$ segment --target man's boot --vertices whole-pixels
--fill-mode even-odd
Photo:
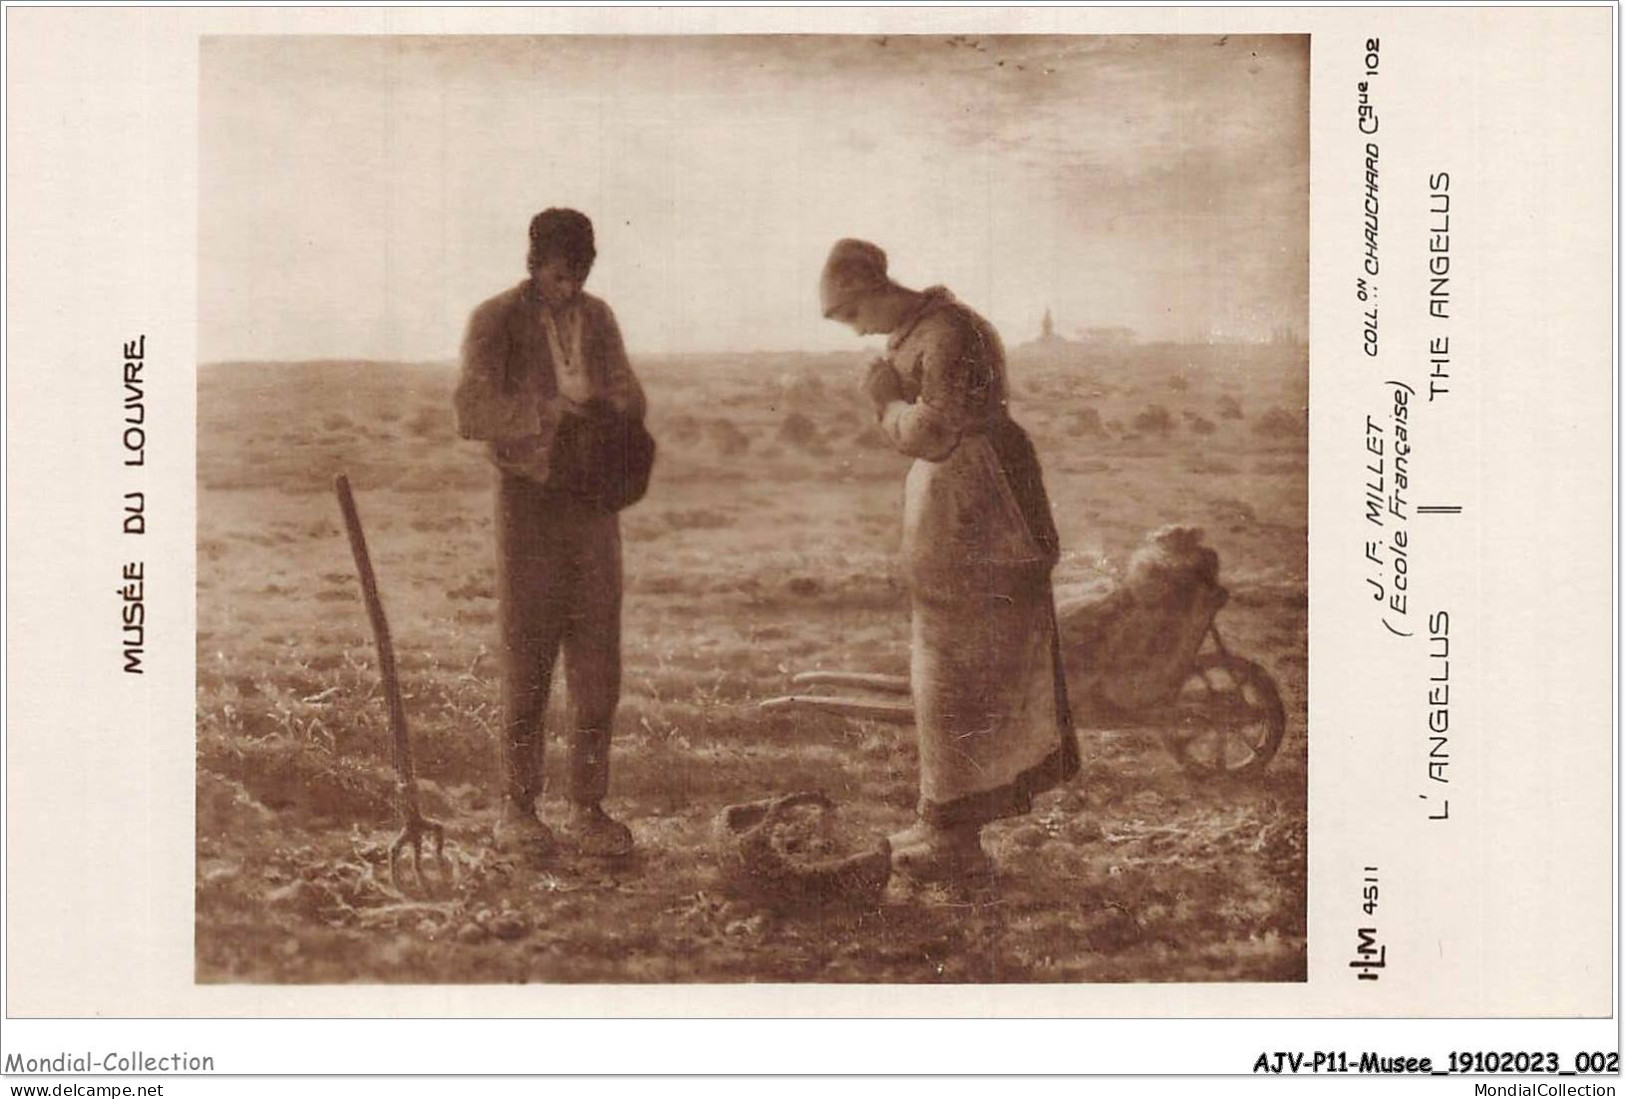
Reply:
[[[630,854],[634,846],[632,835],[628,827],[609,816],[599,804],[573,804],[566,827],[566,834],[581,855],[600,858],[617,858]]]
[[[511,799],[506,798],[494,833],[495,847],[500,853],[538,862],[545,860],[555,852],[557,844],[552,832],[535,814],[534,806],[524,806]]]

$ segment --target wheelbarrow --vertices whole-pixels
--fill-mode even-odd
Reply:
[[[1155,733],[1185,772],[1198,779],[1253,778],[1264,772],[1285,735],[1285,709],[1276,682],[1262,666],[1227,649],[1215,620],[1230,595],[1217,581],[1218,554],[1201,544],[1200,530],[1174,526],[1153,533],[1134,555],[1123,583],[1058,591],[1056,614],[1073,718],[1080,727],[1139,727]],[[766,710],[814,710],[860,719],[911,725],[914,719],[908,676],[817,670],[792,676],[797,692],[762,702]]]

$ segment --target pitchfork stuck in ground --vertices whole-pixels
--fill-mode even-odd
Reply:
[[[404,828],[389,849],[390,878],[396,889],[401,890],[400,864],[403,854],[409,850],[417,889],[430,892],[436,887],[422,872],[422,851],[427,840],[442,884],[450,882],[452,872],[444,851],[444,826],[423,816],[419,807],[406,718],[387,621],[382,606],[360,519],[347,477],[340,473],[334,480],[377,649],[392,738],[394,761],[398,776],[397,801]]]

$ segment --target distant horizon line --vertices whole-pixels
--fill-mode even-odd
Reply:
[[[1108,350],[1167,347],[1285,346],[1308,347],[1307,339],[1284,341],[1271,338],[1249,338],[1132,340],[1118,343],[1057,337],[1050,342],[1034,339],[1007,346],[1007,350],[1044,349],[1062,346]],[[298,358],[219,358],[199,361],[199,367],[212,367],[273,364],[277,365],[356,364],[403,366],[456,366],[459,360],[455,356],[427,359],[393,359],[362,356],[324,355]],[[629,352],[630,358],[674,358],[777,356],[821,357],[872,354],[873,348],[858,347],[847,349],[797,349],[703,350]]]

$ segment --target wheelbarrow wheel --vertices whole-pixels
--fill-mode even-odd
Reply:
[[[1161,735],[1165,746],[1188,774],[1201,779],[1256,777],[1266,768],[1280,746],[1285,731],[1285,709],[1272,677],[1258,663],[1226,653],[1207,653],[1195,659],[1168,711]]]

